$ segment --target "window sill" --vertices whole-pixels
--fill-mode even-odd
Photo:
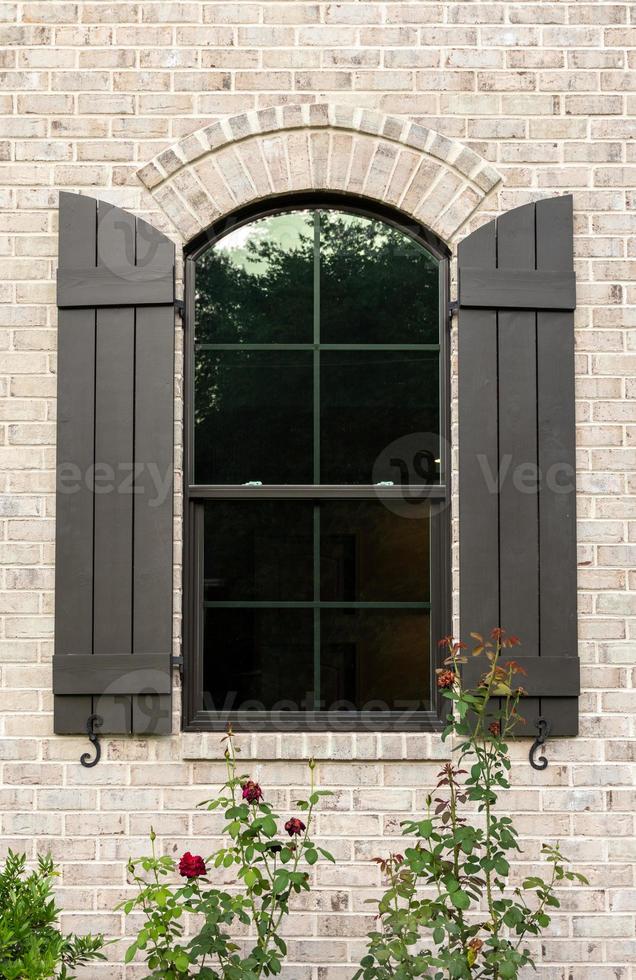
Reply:
[[[392,761],[448,760],[451,754],[450,743],[442,741],[441,734],[436,732],[406,733],[303,733],[299,732],[281,733],[239,733],[235,735],[235,744],[240,750],[240,758],[246,760],[299,760],[356,761],[361,762]],[[225,744],[222,733],[217,732],[181,733],[181,755],[184,760],[219,760],[224,758]]]

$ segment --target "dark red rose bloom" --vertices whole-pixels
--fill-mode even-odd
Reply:
[[[179,862],[179,873],[183,876],[189,879],[193,879],[206,874],[206,868],[205,863],[202,857],[197,855],[192,855],[188,850],[181,858]]]
[[[300,819],[296,818],[290,818],[285,824],[285,829],[289,835],[291,837],[295,835],[299,835],[306,829],[304,823]]]
[[[263,799],[263,793],[259,784],[249,779],[242,787],[242,797],[249,803],[256,803]]]
[[[501,727],[499,721],[493,721],[489,726],[489,731],[494,737],[499,737],[501,733]]]
[[[437,684],[438,688],[443,689],[449,689],[453,687],[456,679],[456,674],[451,670],[443,670],[438,673]]]

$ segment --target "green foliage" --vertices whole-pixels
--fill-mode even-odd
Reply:
[[[16,854],[9,850],[5,865],[0,875],[0,980],[72,980],[74,969],[93,960],[105,958],[101,952],[104,945],[102,936],[63,935],[58,925],[59,910],[56,905],[53,890],[56,871],[51,857],[39,857],[36,870],[26,872],[26,855]]]
[[[264,799],[260,787],[237,772],[236,750],[231,730],[226,737],[227,780],[219,796],[200,805],[211,811],[223,810],[228,843],[205,860],[206,873],[189,878],[184,885],[174,885],[177,863],[170,857],[156,855],[155,834],[151,832],[152,856],[129,862],[129,872],[139,891],[136,897],[121,904],[126,914],[142,912],[145,922],[125,956],[128,963],[141,951],[154,979],[179,980],[194,977],[211,980],[254,980],[279,974],[288,949],[279,931],[294,896],[309,890],[309,867],[321,858],[334,862],[333,856],[313,842],[310,836],[314,808],[327,792],[314,790],[313,779],[314,763],[310,761],[311,789],[308,799],[295,803],[303,818],[288,820],[286,826],[303,827],[301,832],[285,838],[279,837],[279,816]],[[224,870],[233,870],[240,890],[231,894],[211,884],[210,878]],[[238,926],[254,937],[247,955],[232,937],[232,930]],[[202,924],[194,939],[186,938],[186,915],[195,915]],[[185,857],[178,863],[183,874]]]
[[[378,904],[379,928],[370,934],[368,949],[354,980],[410,980],[415,977],[506,980],[517,977],[521,967],[534,964],[524,940],[539,935],[550,923],[549,910],[560,907],[554,888],[564,880],[588,884],[584,876],[568,870],[558,846],[544,845],[542,852],[551,872],[546,883],[541,877],[527,877],[519,887],[509,883],[510,860],[519,850],[518,835],[511,818],[495,814],[498,791],[509,788],[510,761],[507,741],[521,720],[517,709],[522,692],[513,679],[524,670],[513,660],[501,663],[502,651],[518,644],[517,638],[495,628],[488,642],[476,633],[473,656],[486,656],[489,665],[474,691],[462,687],[461,668],[467,661],[464,645],[445,637],[448,654],[444,667],[438,671],[438,685],[451,706],[443,738],[453,737],[457,760],[444,766],[439,774],[435,797],[428,797],[425,819],[403,822],[403,833],[412,843],[400,854],[377,860],[390,885]],[[480,818],[473,824],[468,818],[476,812]]]

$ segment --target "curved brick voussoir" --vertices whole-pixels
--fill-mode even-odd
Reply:
[[[464,144],[410,121],[344,105],[318,103],[267,108],[225,118],[187,136],[161,153],[137,172],[138,176],[186,242],[217,219],[245,205],[272,196],[314,189],[323,189],[359,195],[394,206],[427,226],[449,244],[502,177],[489,163]]]

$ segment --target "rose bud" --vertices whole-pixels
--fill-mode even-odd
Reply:
[[[290,818],[285,824],[285,829],[289,835],[291,837],[295,835],[299,835],[306,829],[304,823],[300,819],[296,818]]]
[[[263,799],[263,793],[259,784],[249,779],[242,787],[242,797],[249,803],[254,804]]]
[[[437,684],[438,688],[443,689],[450,689],[454,686],[456,679],[456,674],[451,670],[443,670],[438,673]]]
[[[489,726],[489,732],[495,737],[499,737],[501,733],[501,727],[499,721],[493,721]]]
[[[205,863],[202,857],[197,855],[192,855],[188,850],[181,858],[179,862],[179,873],[183,876],[189,879],[193,879],[206,874],[206,868]]]

